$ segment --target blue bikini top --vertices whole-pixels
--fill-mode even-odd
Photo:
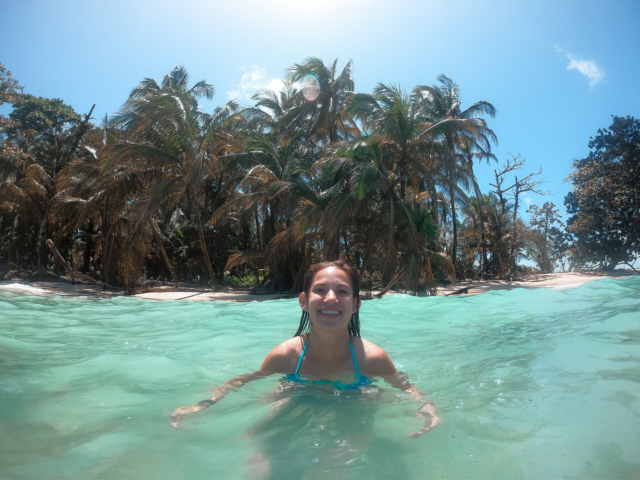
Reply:
[[[334,388],[342,390],[358,390],[360,386],[371,385],[372,380],[361,374],[359,372],[357,361],[353,348],[349,341],[349,345],[354,365],[356,381],[347,385],[340,381],[322,380],[309,380],[301,378],[298,374],[299,369],[307,348],[309,340],[307,339],[298,362],[295,373],[286,375],[287,380],[300,383],[309,383],[315,385],[332,385]]]

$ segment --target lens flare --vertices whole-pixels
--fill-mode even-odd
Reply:
[[[307,101],[311,102],[316,100],[318,98],[320,91],[320,86],[318,78],[313,74],[307,74],[301,81],[303,95]]]

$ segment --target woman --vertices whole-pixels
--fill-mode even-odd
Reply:
[[[407,377],[399,373],[385,351],[376,345],[360,337],[359,312],[361,301],[359,294],[359,275],[353,268],[341,261],[319,263],[311,266],[305,273],[302,292],[299,297],[299,303],[303,310],[301,321],[295,336],[274,348],[267,356],[258,371],[238,376],[215,388],[211,399],[201,401],[198,405],[176,409],[172,415],[171,427],[178,428],[183,415],[200,411],[221,400],[231,389],[239,387],[251,381],[274,374],[285,374],[287,379],[293,382],[332,386],[335,390],[356,390],[371,383],[370,377],[381,377],[392,386],[410,394],[424,404],[418,410],[418,415],[425,418],[423,427],[410,435],[415,438],[424,434],[439,423],[434,404],[425,400],[423,394],[407,381]],[[354,377],[356,381],[350,382],[344,381]]]

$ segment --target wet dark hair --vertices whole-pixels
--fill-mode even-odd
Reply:
[[[360,280],[358,272],[354,268],[342,261],[337,261],[316,263],[308,268],[304,275],[303,284],[303,291],[308,297],[312,283],[315,276],[319,271],[329,267],[335,267],[345,272],[349,276],[352,285],[354,302],[358,306],[360,288]],[[360,338],[360,331],[359,308],[351,317],[348,327],[349,334]],[[310,329],[310,320],[309,313],[303,310],[298,330],[294,336],[298,336],[309,333]]]

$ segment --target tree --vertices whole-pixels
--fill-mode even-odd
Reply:
[[[8,71],[4,65],[0,62],[0,106],[6,103],[14,104],[16,100],[22,92],[23,87],[19,85],[18,81],[13,78],[11,71]]]
[[[531,205],[527,211],[530,217],[529,224],[530,228],[527,245],[527,256],[531,259],[535,261],[539,269],[544,273],[553,273],[558,262],[562,260],[568,248],[564,231],[564,224],[554,204],[550,202],[545,202],[541,208],[536,205]]]
[[[517,259],[523,247],[524,227],[520,218],[514,220],[510,211],[514,205],[500,202],[492,193],[489,197],[490,202],[487,207],[485,228],[487,241],[492,254],[492,258],[499,274],[499,278],[504,279],[506,272],[510,269],[514,269],[517,263]]]
[[[49,228],[51,200],[56,195],[56,179],[59,172],[76,150],[81,138],[89,128],[89,120],[93,109],[84,119],[60,99],[51,99],[13,92],[9,96],[10,86],[5,92],[15,108],[9,116],[9,122],[2,122],[3,130],[7,137],[0,148],[0,180],[4,180],[0,186],[0,199],[15,206],[14,211],[22,216],[25,221],[39,224],[37,237],[34,233],[34,239],[37,243],[37,268],[39,275],[45,271],[49,252],[45,243],[49,235]]]
[[[571,254],[571,263],[577,266],[598,266],[609,272],[622,263],[633,264],[640,254],[640,206],[639,202],[640,186],[640,121],[630,117],[613,117],[613,123],[609,128],[599,129],[596,136],[589,141],[590,153],[586,158],[574,161],[572,173],[566,178],[572,185],[572,190],[565,198],[565,203],[569,217],[567,221],[567,231],[573,235],[574,242]]]
[[[207,149],[208,143],[216,134],[216,129],[219,125],[216,115],[208,115],[198,109],[198,99],[202,97],[210,99],[214,96],[214,87],[203,80],[189,88],[188,72],[182,67],[176,67],[171,73],[165,76],[161,85],[148,78],[144,80],[133,91],[121,110],[113,119],[114,131],[114,150],[106,167],[112,168],[141,161],[154,168],[152,178],[144,192],[139,192],[138,216],[133,233],[137,233],[136,227],[146,225],[164,203],[174,204],[183,198],[190,206],[196,219],[200,243],[206,267],[213,285],[217,283],[208,252],[200,210],[206,184],[215,180],[217,170],[218,157]],[[233,112],[240,110],[233,100],[225,108]]]
[[[425,86],[418,86],[414,91],[420,105],[422,114],[433,122],[440,122],[446,119],[456,119],[455,128],[450,128],[443,132],[443,144],[444,148],[440,157],[440,162],[443,175],[448,181],[444,189],[449,196],[450,208],[452,219],[453,240],[451,249],[454,268],[456,264],[458,243],[457,234],[456,203],[467,203],[466,195],[460,195],[460,190],[454,187],[460,183],[467,191],[469,181],[475,182],[473,174],[473,153],[478,153],[477,158],[491,158],[491,143],[497,143],[497,137],[480,116],[487,115],[494,119],[497,110],[491,103],[484,101],[479,101],[462,111],[460,89],[452,79],[444,75],[440,75],[437,79],[441,85]],[[476,189],[476,197],[481,193]]]
[[[337,59],[330,65],[326,65],[320,58],[310,57],[301,64],[294,64],[289,70],[289,81],[296,82],[301,80],[308,75],[314,75],[318,81],[320,89],[317,99],[305,102],[302,91],[296,93],[297,107],[290,110],[285,121],[302,124],[309,124],[309,135],[325,139],[331,143],[342,140],[348,140],[358,135],[358,130],[354,123],[345,112],[344,108],[347,95],[354,90],[354,84],[352,71],[354,62],[349,61],[338,75],[337,68]]]

